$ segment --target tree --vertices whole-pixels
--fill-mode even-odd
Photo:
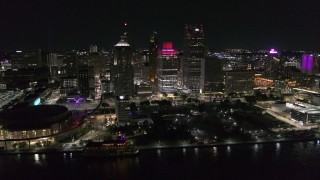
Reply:
[[[201,112],[205,112],[205,103],[202,103],[198,105],[198,111]]]
[[[104,102],[104,104],[103,102],[101,106],[104,108],[109,107],[111,106],[109,104]]]
[[[150,101],[148,100],[144,101],[142,101],[140,102],[140,106],[150,106]]]
[[[183,101],[183,106],[185,104],[185,100],[186,101],[188,96],[186,94],[182,94],[181,97]]]
[[[187,101],[187,103],[191,103],[192,102],[192,98],[188,98]]]

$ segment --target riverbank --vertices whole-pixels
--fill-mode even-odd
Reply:
[[[34,150],[0,150],[0,155],[8,155],[25,154],[51,154],[68,153],[81,153],[83,152],[83,148],[79,148],[70,150],[52,149],[48,149]]]
[[[310,138],[306,139],[285,139],[279,140],[261,141],[252,141],[234,142],[225,142],[209,144],[188,144],[184,145],[160,146],[137,146],[140,150],[144,150],[163,149],[167,149],[186,148],[205,148],[212,147],[227,146],[246,145],[263,144],[282,143],[299,142],[303,142],[320,141],[320,139],[318,138]]]

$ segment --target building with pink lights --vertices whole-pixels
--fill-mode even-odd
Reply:
[[[158,60],[157,68],[158,86],[158,90],[161,92],[167,92],[165,93],[171,92],[175,92],[177,89],[178,78],[179,64],[179,53],[177,50],[173,49],[172,42],[164,42],[163,44],[163,48],[159,50],[158,55],[157,62]]]
[[[283,66],[281,61],[280,58],[278,51],[274,50],[276,49],[271,49],[269,52],[269,53],[268,57],[264,63],[264,71],[265,71],[264,75],[266,78],[275,79],[279,79],[281,75],[282,66]]]
[[[312,74],[313,66],[313,55],[311,54],[304,54],[302,55],[301,68],[302,72],[308,75],[311,75]]]

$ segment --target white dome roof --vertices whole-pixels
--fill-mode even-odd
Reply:
[[[121,36],[121,40],[114,46],[120,47],[119,46],[123,47],[124,46],[130,46],[130,44],[126,41],[126,37],[125,36]]]

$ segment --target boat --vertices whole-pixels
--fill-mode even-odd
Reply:
[[[112,157],[116,158],[121,157],[130,157],[138,155],[139,151],[136,147],[125,139],[125,138],[122,137],[117,139],[104,140],[101,142],[89,141],[84,149],[83,154],[84,157],[108,157],[112,158]]]

